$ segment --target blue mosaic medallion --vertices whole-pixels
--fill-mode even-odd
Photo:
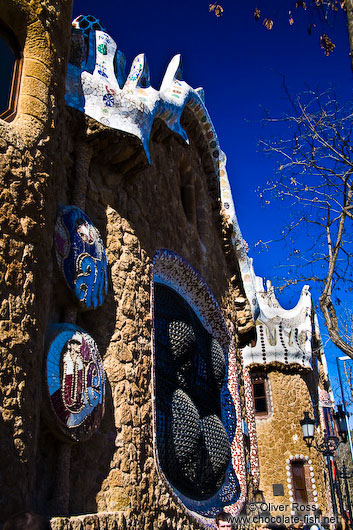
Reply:
[[[50,421],[58,435],[72,442],[77,442],[85,440],[91,436],[98,428],[104,412],[105,384],[105,376],[102,361],[96,343],[90,335],[76,325],[68,324],[55,324],[50,327],[47,338],[47,354],[45,366],[45,375],[47,395],[49,397]]]
[[[55,246],[58,263],[67,284],[82,309],[95,309],[103,304],[104,297],[108,290],[107,269],[107,260],[104,246],[100,234],[86,214],[76,206],[65,206],[58,216],[55,228]]]

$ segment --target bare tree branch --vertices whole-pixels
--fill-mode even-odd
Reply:
[[[269,205],[273,199],[279,200],[290,209],[293,219],[283,229],[279,240],[287,241],[294,248],[290,254],[290,270],[295,271],[296,278],[284,279],[283,286],[292,285],[302,280],[315,282],[322,287],[319,302],[331,340],[340,350],[353,359],[353,344],[352,337],[347,338],[340,322],[341,290],[346,298],[352,290],[353,278],[352,260],[353,256],[353,135],[353,104],[341,108],[332,93],[319,94],[309,91],[294,99],[290,98],[293,114],[282,119],[270,119],[271,123],[275,126],[284,122],[291,132],[291,138],[260,142],[265,152],[276,156],[278,161],[278,179],[268,183],[267,187],[259,194]],[[307,238],[303,241],[303,237],[297,239],[295,233],[307,226]]]

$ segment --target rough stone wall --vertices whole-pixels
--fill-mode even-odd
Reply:
[[[152,163],[148,168],[143,150],[136,139],[104,128],[75,111],[66,109],[63,100],[65,70],[70,30],[71,2],[0,0],[0,18],[14,31],[23,47],[24,61],[17,116],[12,123],[1,122],[1,235],[1,366],[0,375],[1,407],[0,444],[4,457],[0,465],[2,492],[0,508],[1,521],[20,509],[31,508],[49,515],[100,513],[102,516],[53,520],[53,527],[84,527],[124,528],[128,518],[130,528],[199,528],[172,495],[159,477],[155,466],[152,439],[151,334],[151,261],[157,248],[174,250],[189,261],[205,279],[220,304],[235,339],[243,343],[255,332],[230,241],[229,223],[221,211],[217,179],[197,125],[186,111],[182,121],[192,141],[189,147],[161,123],[155,123],[150,144]],[[49,322],[64,322],[75,313],[69,293],[62,287],[53,250],[53,230],[58,204],[81,204],[100,232],[109,254],[110,291],[103,307],[94,312],[78,314],[76,322],[94,337],[102,354],[107,377],[107,400],[106,413],[100,429],[87,443],[70,448],[53,436],[42,417],[42,378],[45,330]],[[182,189],[186,187],[190,198],[185,202]],[[63,510],[62,496],[68,500],[68,507]]]
[[[288,480],[290,476],[286,468],[288,459],[293,456],[299,455],[301,461],[306,457],[312,462],[313,474],[318,494],[317,502],[324,515],[328,515],[327,497],[325,493],[329,488],[329,484],[325,484],[323,471],[324,465],[323,458],[314,447],[308,448],[304,441],[300,421],[304,416],[304,411],[313,411],[313,402],[310,390],[315,388],[312,374],[305,372],[299,372],[294,369],[288,371],[283,370],[271,369],[267,372],[270,390],[272,411],[267,417],[262,419],[256,418],[256,422],[260,467],[260,488],[263,492],[266,503],[280,504],[289,506],[284,512],[270,510],[273,516],[286,514],[291,515],[290,492],[288,488]],[[284,484],[284,496],[274,496],[272,484]],[[308,500],[311,505],[315,502],[310,494]],[[309,473],[307,478],[310,483],[312,477]],[[312,510],[309,515],[314,515]]]
[[[85,211],[99,229],[106,244],[110,269],[110,292],[102,308],[79,315],[77,323],[94,337],[103,356],[108,382],[107,412],[100,430],[90,441],[73,449],[71,461],[69,514],[102,512],[97,524],[105,527],[109,518],[102,513],[120,512],[115,519],[123,529],[124,519],[138,528],[198,528],[161,480],[155,466],[152,438],[151,334],[151,261],[157,248],[169,248],[185,258],[200,272],[221,305],[231,331],[237,339],[239,325],[245,335],[254,331],[249,308],[243,292],[235,265],[229,266],[224,248],[229,239],[222,228],[228,224],[221,214],[217,194],[211,195],[209,188],[215,175],[206,178],[200,156],[200,146],[192,140],[188,147],[162,124],[156,124],[150,144],[152,165],[142,170],[138,149],[131,142],[131,138],[116,134],[105,138],[106,131],[91,120],[87,120],[88,128],[87,142],[91,142],[93,155],[89,173]],[[202,204],[202,234],[200,234],[196,213],[193,221],[188,220],[182,201],[181,190],[181,175],[186,171],[192,176],[198,194],[195,206]],[[46,437],[41,448],[42,461],[52,461],[58,447]],[[72,112],[70,130],[81,127],[81,117]],[[89,524],[90,518],[79,519],[71,518],[67,525]],[[62,299],[62,304],[52,308],[52,315],[62,314],[66,301]],[[70,185],[63,186],[62,202],[69,200]],[[57,519],[52,523],[60,528],[64,523],[64,519]],[[73,142],[70,157],[74,160],[76,147]],[[126,163],[126,153],[132,153],[130,163]]]
[[[41,376],[43,343],[52,283],[50,277],[52,236],[56,205],[55,195],[61,180],[60,161],[64,160],[65,147],[64,122],[57,109],[63,106],[64,90],[65,60],[68,52],[71,9],[71,1],[42,2],[38,1],[0,0],[1,20],[15,33],[23,50],[23,65],[17,117],[10,124],[0,120],[0,187],[1,191],[0,214],[0,317],[0,353],[1,357],[0,370],[0,447],[1,451],[0,476],[1,489],[0,506],[0,520],[4,520],[9,514],[33,505],[35,474],[35,459],[39,428]]]
[[[0,120],[0,168],[1,190],[0,219],[1,358],[0,379],[0,445],[2,457],[0,464],[0,522],[18,510],[30,508],[51,516],[97,513],[101,515],[52,519],[54,528],[123,528],[128,527],[145,528],[201,528],[173,497],[156,470],[152,444],[151,323],[151,261],[158,247],[174,250],[190,262],[204,278],[220,305],[235,340],[244,345],[254,333],[254,326],[242,286],[235,256],[230,243],[231,229],[220,205],[218,184],[207,148],[192,115],[185,110],[182,123],[191,139],[189,147],[157,120],[152,131],[150,146],[152,165],[148,166],[143,149],[137,140],[128,135],[109,130],[64,105],[65,64],[68,56],[72,1],[0,0],[0,18],[15,33],[23,50],[23,68],[16,119],[9,124]],[[100,428],[87,443],[70,447],[55,438],[43,418],[42,378],[45,330],[50,322],[63,322],[74,321],[95,338],[102,355],[107,376],[106,413]],[[109,265],[110,290],[104,305],[96,311],[76,314],[72,299],[61,282],[53,248],[54,221],[59,204],[76,204],[82,206],[100,232],[107,249]]]

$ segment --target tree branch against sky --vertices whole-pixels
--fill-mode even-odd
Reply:
[[[288,132],[288,138],[261,142],[266,152],[275,155],[278,161],[278,180],[271,182],[260,195],[266,203],[274,207],[273,199],[280,201],[287,207],[290,214],[289,223],[283,228],[281,239],[286,240],[290,248],[289,259],[290,274],[283,278],[282,287],[304,281],[314,282],[319,286],[320,292],[319,304],[332,342],[343,352],[353,358],[353,349],[351,337],[347,337],[346,329],[341,324],[340,315],[342,308],[346,305],[352,306],[353,292],[353,152],[353,104],[341,108],[332,92],[319,95],[312,92],[305,92],[291,102],[293,113],[279,120],[267,119],[274,125],[286,125]]]
[[[286,2],[271,2],[267,0],[254,0],[254,4],[253,15],[255,20],[261,22],[267,30],[272,30],[276,24],[281,24],[286,23],[290,26],[294,25],[298,17],[304,12],[307,19],[307,30],[310,35],[318,34],[318,41],[323,51],[327,56],[334,51],[336,45],[329,34],[334,24],[336,14],[341,10],[345,12],[347,23],[347,27],[349,42],[349,52],[351,59],[351,67],[353,71],[353,0],[290,0]],[[217,2],[209,4],[209,11],[219,18],[223,15],[224,9],[222,5]]]

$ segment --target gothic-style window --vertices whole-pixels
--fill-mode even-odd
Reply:
[[[158,455],[161,467],[169,481],[179,492],[191,499],[200,500],[206,499],[217,493],[224,481],[231,459],[231,450],[229,437],[221,419],[221,389],[225,379],[226,363],[222,347],[205,328],[189,304],[176,291],[162,284],[154,283],[154,310],[156,369],[156,410]]]
[[[262,374],[252,374],[251,378],[252,382],[253,393],[255,416],[261,416],[268,415],[269,411],[268,388],[268,383],[266,375]]]
[[[308,503],[308,494],[306,486],[304,463],[302,462],[292,462],[292,476],[294,495],[295,502],[304,505]]]
[[[20,48],[14,35],[9,29],[0,22],[0,52],[2,67],[2,73],[0,85],[0,118],[8,121],[12,121],[16,114],[16,110],[19,90],[20,78],[22,62]]]

